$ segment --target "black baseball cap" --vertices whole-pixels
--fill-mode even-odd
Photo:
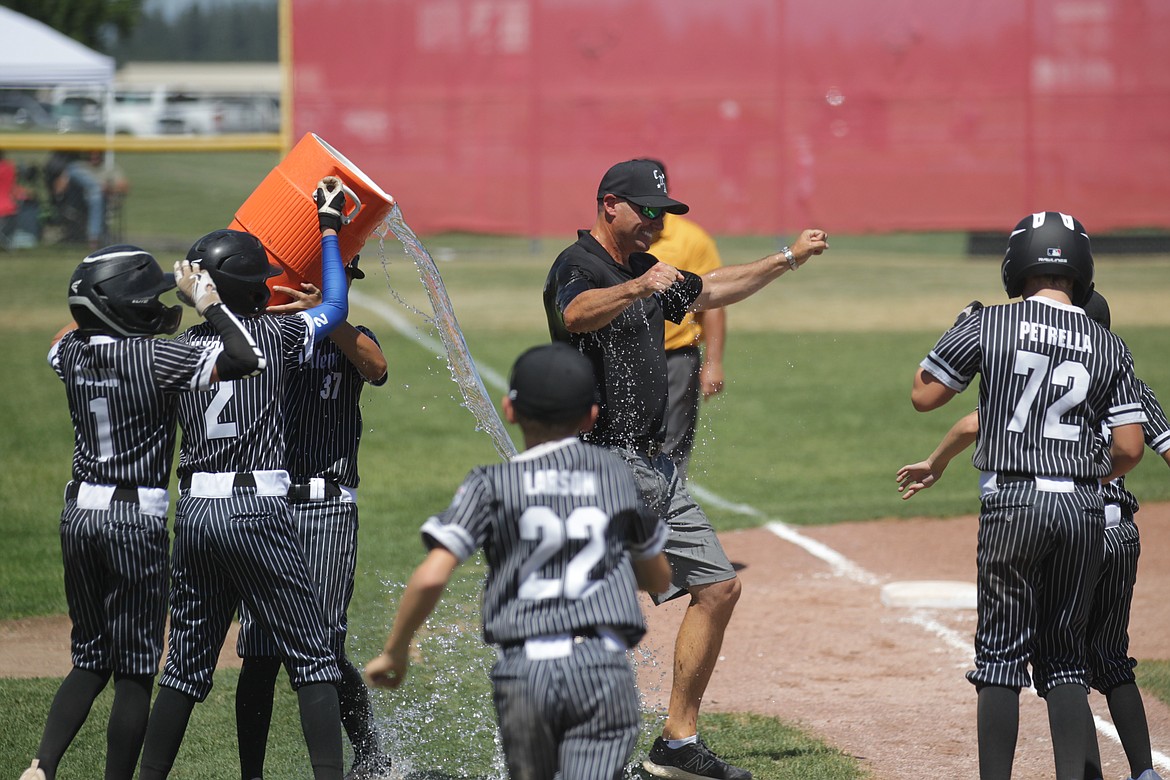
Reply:
[[[363,270],[358,267],[358,263],[360,259],[360,255],[355,255],[351,261],[344,268],[352,279],[364,279],[366,275]]]
[[[519,356],[513,366],[510,379],[508,397],[514,409],[523,417],[540,422],[566,422],[584,417],[597,401],[596,381],[592,365],[577,349],[564,342],[553,342],[528,349]]]
[[[669,213],[682,215],[689,211],[689,206],[668,196],[665,174],[655,160],[633,159],[614,165],[607,171],[600,183],[597,196],[598,201],[607,194],[612,194],[638,205],[664,209]]]

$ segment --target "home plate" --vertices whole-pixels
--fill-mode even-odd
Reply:
[[[951,609],[976,609],[976,587],[974,583],[954,581],[902,581],[885,584],[881,590],[881,601],[885,606],[894,607]]]

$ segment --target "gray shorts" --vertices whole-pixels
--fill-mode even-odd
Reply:
[[[673,461],[661,452],[651,460],[644,454],[621,448],[612,448],[630,466],[640,493],[646,505],[668,523],[669,537],[664,551],[672,568],[672,586],[668,591],[651,595],[656,605],[684,595],[693,587],[729,580],[737,576],[709,520],[687,490],[677,473]]]

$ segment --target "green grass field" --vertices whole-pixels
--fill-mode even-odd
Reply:
[[[996,261],[964,257],[962,236],[953,235],[830,237],[830,252],[729,311],[728,390],[705,409],[691,479],[720,496],[755,507],[768,517],[799,525],[928,514],[942,517],[977,512],[973,472],[957,470],[920,500],[900,502],[892,476],[900,464],[926,456],[953,421],[976,404],[973,391],[932,415],[915,414],[908,400],[912,372],[956,312],[972,299],[1001,302]],[[381,255],[373,238],[362,255],[368,274],[351,317],[378,332],[390,363],[390,383],[365,391],[359,574],[351,614],[351,656],[360,663],[376,652],[391,621],[394,600],[423,551],[416,531],[427,515],[444,507],[469,467],[498,459],[490,440],[465,407],[445,362],[419,340],[434,331],[413,309],[430,313],[414,267],[394,240]],[[0,534],[0,619],[65,613],[56,519],[70,464],[72,434],[63,392],[45,360],[51,336],[68,318],[64,287],[83,250],[57,246],[0,255],[7,297],[0,314],[0,337],[7,368],[0,377]],[[402,692],[376,694],[391,748],[419,771],[438,777],[497,777],[485,668],[492,656],[479,642],[477,608],[480,568],[465,568],[431,622],[410,681]],[[571,237],[528,239],[446,235],[423,238],[439,265],[472,354],[484,375],[504,375],[520,350],[547,339],[539,291],[551,259]],[[126,238],[155,250],[166,266],[197,236],[228,223],[235,208],[276,161],[270,154],[122,155],[118,159],[133,185],[126,212]],[[1098,287],[1112,303],[1114,328],[1132,346],[1140,376],[1170,399],[1170,257],[1098,257]],[[704,717],[711,742],[762,779],[857,777],[853,762],[780,723],[746,714]],[[174,778],[235,778],[232,700],[236,674],[223,671],[210,701],[197,708]],[[23,768],[34,752],[57,679],[0,680],[0,767]],[[272,777],[307,777],[293,697],[282,691],[270,752]],[[61,778],[99,776],[108,697],[104,695],[62,766]],[[1166,466],[1151,456],[1130,476],[1130,488],[1144,501],[1170,501]],[[726,262],[745,262],[772,250],[773,239],[721,239]],[[1158,692],[1170,691],[1170,670],[1159,664],[1141,664],[1143,680]],[[712,521],[724,531],[758,521],[711,508]],[[396,332],[385,312],[406,320],[407,334]],[[582,200],[582,225],[589,220],[590,199]],[[503,390],[484,378],[494,400]]]

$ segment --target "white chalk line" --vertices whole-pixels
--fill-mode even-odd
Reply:
[[[867,586],[881,585],[881,578],[865,569],[823,543],[805,536],[789,524],[774,519],[770,520],[757,508],[723,498],[694,481],[688,480],[687,487],[694,497],[706,504],[730,512],[759,519],[767,530],[783,540],[795,545],[828,565],[834,574]],[[351,288],[350,300],[380,317],[402,336],[413,340],[434,354],[446,357],[445,347],[438,339],[428,336],[390,305]],[[970,662],[971,642],[962,634],[934,619],[927,612],[915,610],[903,621],[917,626],[937,637],[952,650],[965,654],[965,662]],[[474,363],[485,383],[500,393],[507,389],[507,382],[503,375],[479,362]],[[1116,744],[1121,745],[1117,730],[1112,723],[1094,714],[1094,721],[1099,732]],[[1152,754],[1155,767],[1170,769],[1170,757],[1156,750]]]

